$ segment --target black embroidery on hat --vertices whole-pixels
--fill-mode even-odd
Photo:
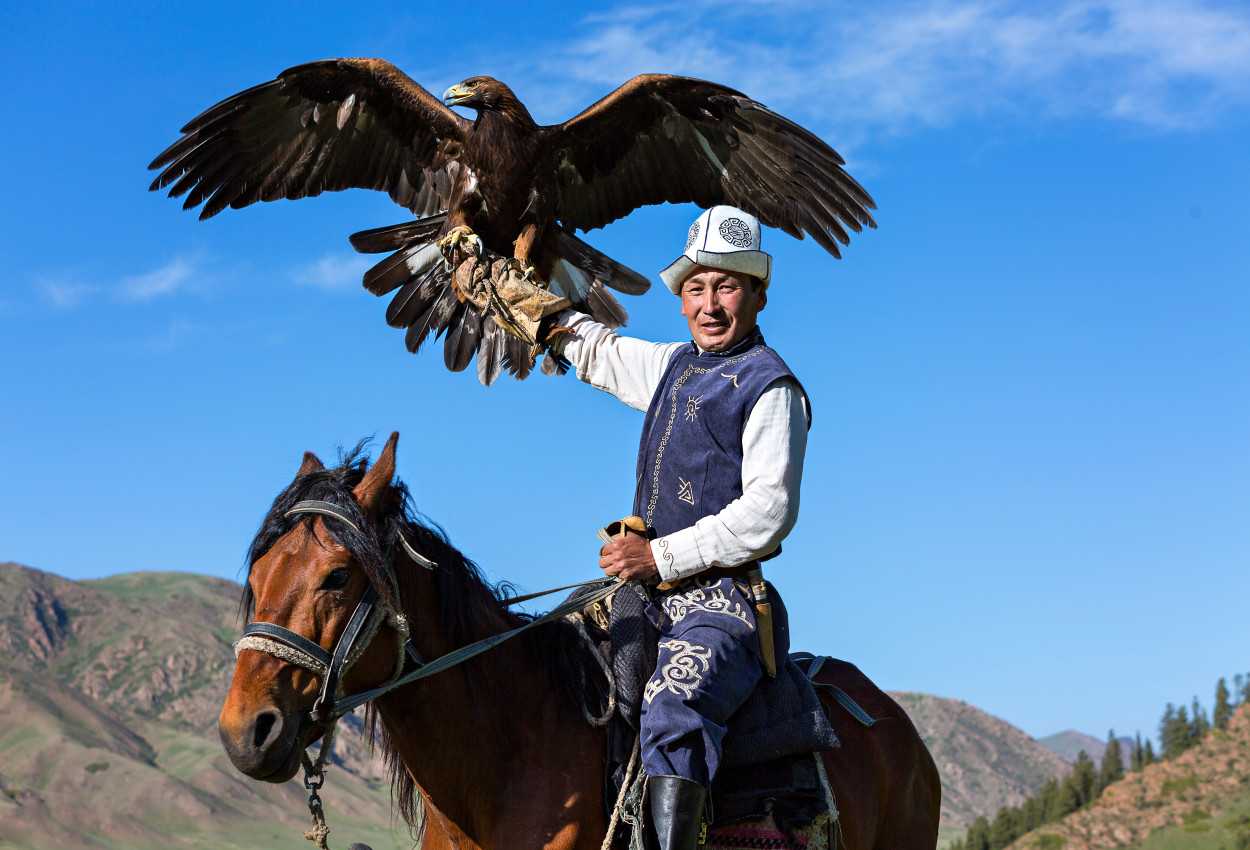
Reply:
[[[699,220],[696,220],[690,227],[688,231],[688,236],[685,245],[685,249],[688,250],[694,243],[698,237],[701,230],[701,224]]]
[[[751,229],[747,223],[737,217],[731,217],[723,220],[719,226],[719,233],[726,242],[738,248],[746,248],[750,246],[752,239]]]

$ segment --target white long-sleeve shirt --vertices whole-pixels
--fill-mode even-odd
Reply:
[[[742,495],[717,513],[704,517],[691,526],[650,542],[662,580],[673,581],[712,567],[733,567],[773,553],[792,528],[798,516],[800,485],[810,416],[805,395],[791,379],[780,378],[768,385],[749,413],[742,434]],[[611,394],[635,409],[646,411],[673,354],[686,343],[654,343],[623,336],[583,314],[570,311],[561,315],[557,323],[574,331],[555,343],[556,351],[571,362],[579,379]]]

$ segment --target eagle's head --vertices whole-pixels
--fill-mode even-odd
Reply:
[[[487,76],[475,76],[466,79],[448,88],[443,95],[443,103],[448,106],[462,106],[480,110],[498,111],[518,103],[514,94],[506,85],[494,78]]]

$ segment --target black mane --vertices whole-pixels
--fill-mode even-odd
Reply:
[[[333,503],[350,516],[360,532],[341,522],[328,521],[324,525],[332,536],[350,552],[382,599],[397,610],[406,608],[394,596],[390,576],[389,553],[395,549],[400,532],[417,551],[437,564],[433,574],[440,619],[453,646],[463,646],[498,628],[501,619],[515,626],[533,618],[529,615],[510,612],[500,602],[516,590],[509,582],[488,583],[478,566],[450,543],[441,527],[417,517],[406,485],[394,479],[373,522],[364,516],[352,492],[369,468],[363,442],[341,455],[339,465],[299,476],[275,498],[250,547],[247,558],[247,572],[280,538],[301,523],[314,523],[315,514],[284,516],[297,502],[316,499]],[[603,678],[596,652],[576,626],[562,618],[539,627],[520,638],[535,648],[534,657],[561,696],[579,709],[603,696]],[[391,772],[395,799],[406,822],[415,826],[419,801],[412,781],[383,730],[380,741]],[[249,584],[245,579],[241,605],[243,617],[250,618],[254,601]],[[402,598],[410,586],[400,568],[394,578]],[[468,675],[480,675],[480,669],[470,660],[464,668]],[[403,555],[395,563],[420,570]],[[365,724],[373,728],[377,715],[371,709]]]
[[[299,476],[275,498],[253,541],[247,555],[248,571],[282,537],[302,522],[311,527],[318,515],[302,514],[289,518],[284,515],[299,501],[318,500],[333,503],[350,516],[360,532],[339,521],[323,523],[331,535],[350,552],[384,602],[396,610],[402,610],[402,601],[393,597],[388,558],[401,533],[414,548],[440,566],[434,572],[442,619],[453,642],[468,642],[492,621],[492,612],[497,614],[500,600],[513,592],[513,586],[505,581],[493,585],[486,581],[478,566],[450,543],[441,527],[416,517],[408,488],[399,479],[392,482],[378,515],[371,523],[363,514],[352,492],[369,468],[363,441],[341,456],[339,465]],[[245,581],[242,605],[245,614],[250,614],[252,601],[250,588]],[[405,585],[405,576],[398,572],[395,578],[401,592]]]

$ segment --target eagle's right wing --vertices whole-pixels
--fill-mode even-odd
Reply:
[[[169,186],[171,198],[187,194],[184,209],[204,204],[199,218],[207,219],[228,206],[237,209],[259,201],[300,198],[350,188],[385,190],[396,202],[422,217],[446,209],[459,164],[456,160],[471,125],[392,64],[381,59],[334,59],[300,65],[284,71],[274,80],[236,94],[209,108],[182,128],[182,137],[158,156],[149,167],[162,170],[149,188],[156,191]]]

